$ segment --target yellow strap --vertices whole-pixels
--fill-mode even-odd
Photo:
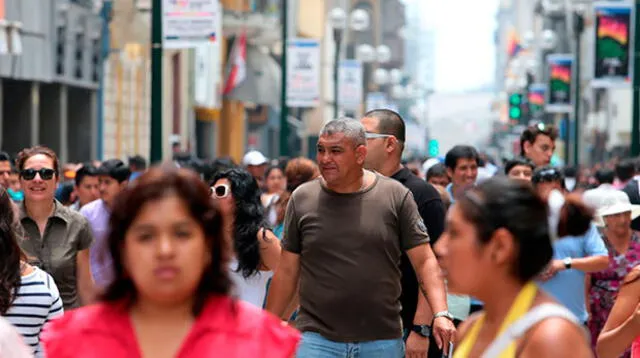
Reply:
[[[513,303],[501,325],[500,329],[496,337],[500,336],[509,326],[529,311],[537,293],[537,286],[532,282],[530,282],[523,287]],[[454,353],[454,358],[468,358],[481,330],[485,317],[483,313],[476,321]],[[511,358],[515,357],[517,345],[513,341],[506,350],[501,353],[500,358]]]

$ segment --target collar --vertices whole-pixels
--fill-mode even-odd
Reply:
[[[54,199],[54,210],[51,216],[59,219],[66,223],[69,223],[70,219],[69,213],[69,209],[63,206],[58,200]],[[26,200],[19,203],[20,214],[19,218],[22,220],[28,217],[26,209]]]

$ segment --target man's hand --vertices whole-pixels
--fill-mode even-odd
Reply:
[[[439,317],[434,320],[432,329],[432,333],[437,344],[438,348],[442,349],[452,341],[455,335],[456,329],[452,321],[445,317]]]
[[[424,337],[414,332],[410,332],[406,342],[406,358],[426,358],[429,348],[429,338]]]
[[[554,259],[540,276],[540,280],[545,281],[547,281],[554,277],[557,273],[563,270],[565,270],[565,266],[563,261],[561,260]]]

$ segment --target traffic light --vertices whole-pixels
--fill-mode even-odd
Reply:
[[[514,93],[509,96],[509,116],[510,120],[520,121],[520,120],[522,116],[522,94],[518,93]]]
[[[439,154],[439,142],[435,139],[431,139],[429,142],[429,156],[432,157],[437,157]]]

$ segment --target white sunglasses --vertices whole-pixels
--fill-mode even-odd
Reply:
[[[221,199],[226,197],[230,195],[231,193],[231,189],[229,185],[227,184],[219,184],[210,188],[210,192],[212,197],[218,198]]]

